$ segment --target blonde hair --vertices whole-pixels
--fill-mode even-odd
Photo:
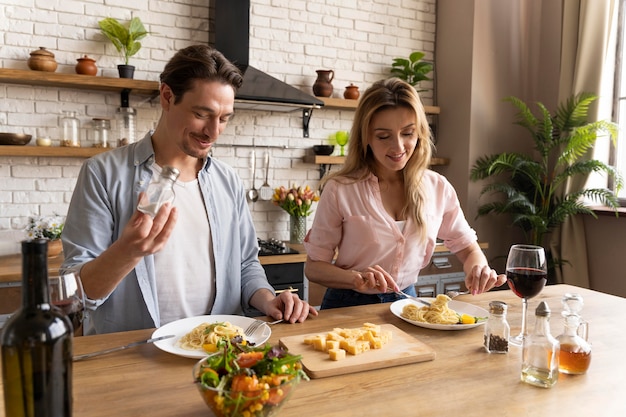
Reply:
[[[418,94],[414,87],[399,78],[391,78],[377,81],[365,91],[358,104],[351,129],[347,155],[343,167],[334,173],[327,176],[322,180],[321,187],[328,181],[340,177],[355,181],[363,180],[371,173],[376,174],[376,163],[373,154],[368,145],[368,132],[372,118],[378,111],[401,107],[410,109],[415,112],[418,141],[414,151],[403,171],[404,181],[405,205],[402,210],[402,214],[412,219],[420,232],[421,242],[426,239],[425,221],[422,211],[425,197],[422,182],[423,173],[430,166],[433,146],[430,130],[424,109]]]

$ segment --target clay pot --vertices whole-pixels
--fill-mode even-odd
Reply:
[[[32,70],[41,71],[51,72],[55,72],[58,65],[54,57],[54,54],[42,47],[37,50],[35,50],[30,53],[30,57],[27,62],[28,67]]]
[[[352,83],[348,86],[347,86],[343,94],[345,99],[349,99],[354,100],[358,99],[360,95],[360,93],[357,86]]]
[[[315,96],[322,97],[330,97],[333,91],[333,87],[331,83],[334,77],[334,70],[316,70],[318,75],[316,80],[313,86],[313,92]]]
[[[77,61],[78,62],[75,67],[76,74],[91,75],[96,75],[98,70],[94,59],[90,58],[85,54],[82,58],[78,58]]]

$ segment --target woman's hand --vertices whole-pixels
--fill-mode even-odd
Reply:
[[[308,318],[309,314],[316,316],[318,315],[318,311],[307,302],[301,299],[295,294],[289,291],[283,291],[267,303],[265,313],[267,315],[276,319],[282,319],[286,322],[292,323],[303,322]]]
[[[506,275],[502,274],[497,274],[497,272],[488,265],[474,265],[472,268],[471,273],[466,276],[465,281],[466,286],[469,292],[473,295],[479,294],[488,291],[493,288],[504,284],[507,280]]]
[[[393,277],[379,265],[369,266],[365,271],[352,271],[354,275],[353,284],[354,282],[354,290],[361,293],[372,294],[385,293],[389,291],[394,292],[398,290],[397,285]]]

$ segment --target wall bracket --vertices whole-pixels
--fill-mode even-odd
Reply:
[[[312,109],[305,108],[302,112],[303,116],[303,137],[308,138],[309,136],[309,124],[312,114]]]

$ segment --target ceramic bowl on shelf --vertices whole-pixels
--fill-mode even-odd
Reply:
[[[315,154],[318,155],[330,155],[333,153],[334,149],[334,145],[314,145],[313,148]]]
[[[27,134],[7,133],[0,133],[0,145],[25,145],[29,143],[32,139],[32,135]]]

